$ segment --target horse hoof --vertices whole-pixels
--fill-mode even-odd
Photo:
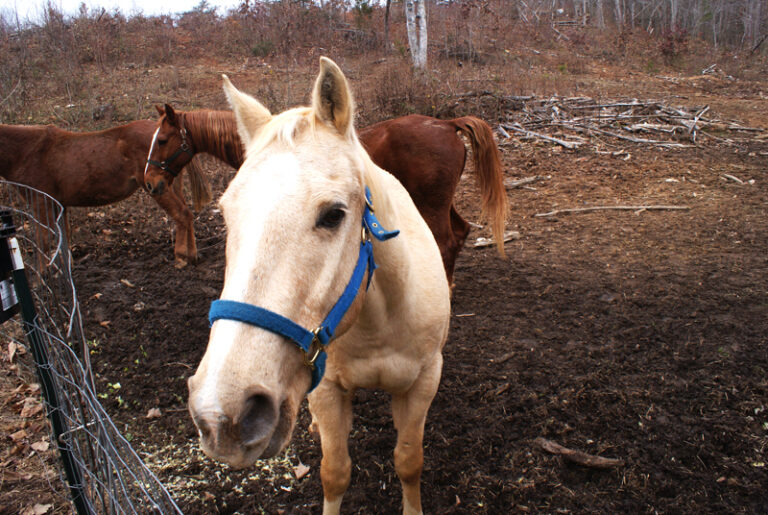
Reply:
[[[177,257],[176,257],[174,266],[178,269],[181,269],[185,267],[189,264],[187,260],[185,258]]]

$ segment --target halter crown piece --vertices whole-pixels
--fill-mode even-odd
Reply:
[[[237,321],[265,329],[293,341],[303,352],[305,364],[312,370],[312,382],[309,393],[318,385],[324,374],[326,363],[326,348],[334,336],[334,332],[355,299],[362,283],[365,272],[369,272],[366,290],[370,284],[376,266],[373,254],[373,247],[368,234],[380,241],[391,239],[399,234],[399,230],[388,231],[383,228],[374,213],[370,191],[366,185],[365,189],[366,203],[362,219],[362,237],[358,259],[349,282],[341,295],[327,316],[316,329],[310,331],[278,313],[250,304],[228,300],[216,300],[212,302],[209,312],[209,322],[211,327],[216,320],[225,319]]]

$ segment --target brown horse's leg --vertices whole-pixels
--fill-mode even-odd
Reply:
[[[185,266],[189,263],[194,263],[197,259],[197,253],[194,233],[193,220],[193,216],[182,197],[176,193],[175,182],[174,187],[167,189],[163,194],[153,197],[157,202],[169,215],[174,221],[176,225],[175,246],[175,265],[180,268]],[[182,181],[176,181],[180,184]]]
[[[451,205],[450,214],[451,235],[449,248],[447,250],[447,256],[444,256],[444,261],[449,283],[453,287],[452,277],[454,272],[455,264],[458,255],[465,243],[470,231],[470,225],[456,210],[454,205]]]
[[[313,419],[313,423],[319,431],[321,442],[322,456],[320,472],[324,496],[323,515],[338,515],[343,496],[349,486],[351,475],[351,461],[348,450],[348,435],[351,430],[352,418],[352,393],[343,391],[331,382],[324,382],[309,397],[309,408]]]
[[[393,395],[392,406],[394,424],[397,431],[397,442],[394,454],[395,468],[403,489],[403,514],[408,515],[421,514],[420,479],[423,466],[423,434],[427,412],[437,390],[440,379],[442,364],[442,356],[438,355],[437,359],[429,366],[427,366],[409,391],[405,394]]]

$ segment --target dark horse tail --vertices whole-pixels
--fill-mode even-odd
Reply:
[[[482,215],[491,222],[493,238],[496,242],[499,253],[504,256],[504,230],[507,214],[507,201],[506,190],[504,185],[502,168],[498,149],[494,140],[491,128],[487,123],[471,115],[451,120],[455,127],[470,140],[473,157],[474,167],[482,197]]]

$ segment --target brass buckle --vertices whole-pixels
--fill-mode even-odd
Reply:
[[[190,149],[190,147],[188,143],[187,142],[187,132],[186,128],[181,128],[180,130],[180,134],[182,141],[181,146],[181,150],[188,153]]]
[[[322,330],[322,325],[313,331],[313,338],[307,351],[304,352],[304,364],[313,369],[314,369],[316,361],[322,352],[325,352],[325,346],[320,341],[318,337],[318,333]]]

